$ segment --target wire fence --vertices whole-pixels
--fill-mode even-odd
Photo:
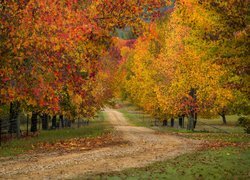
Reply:
[[[145,126],[145,125],[149,127],[162,127],[160,126],[171,127],[177,129],[184,129],[182,130],[188,129],[188,123],[189,120],[186,116],[185,118],[182,116],[177,118],[161,120],[157,118],[155,118],[145,113],[141,110],[129,110],[127,111],[130,115],[132,114],[134,120],[132,120],[135,124],[139,122],[140,125]],[[233,126],[231,126],[235,128],[235,130],[231,130],[231,128],[230,126],[228,130],[228,126],[221,126],[217,121],[217,124],[211,124],[203,122],[198,118],[196,122],[195,131],[198,132],[209,132],[228,133],[226,134],[233,132],[239,132],[243,131],[241,129],[243,128],[236,128]]]
[[[6,139],[15,138],[13,137],[19,138],[21,136],[20,121],[19,119],[0,119],[0,145],[1,145],[3,140]]]
[[[0,145],[1,147],[2,143],[11,139],[18,138],[31,135],[34,134],[31,130],[32,123],[31,122],[31,117],[28,115],[24,116],[23,115],[21,119],[20,116],[16,119],[2,118],[0,120]],[[48,118],[45,123],[47,124],[43,127],[43,118],[39,116],[37,119],[37,125],[36,123],[37,129],[38,131],[45,130],[55,130],[65,128],[80,128],[81,126],[85,126],[89,124],[91,122],[88,120],[82,119],[78,119],[74,121],[71,121],[65,118],[61,119],[60,118],[56,118],[56,122],[54,125],[52,122],[52,118]]]

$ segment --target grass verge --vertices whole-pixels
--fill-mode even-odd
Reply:
[[[152,121],[153,123],[153,118],[148,115],[143,113],[144,112],[138,111],[129,111],[125,109],[118,109],[118,111],[122,113],[127,120],[133,125],[136,126],[151,127]]]
[[[124,102],[118,110],[119,111],[125,116],[132,125],[139,126],[148,127],[158,131],[167,132],[171,132],[169,133],[176,132],[184,133],[191,132],[185,129],[187,128],[179,128],[178,125],[178,120],[179,119],[175,118],[174,128],[167,126],[169,127],[163,127],[161,121],[155,121],[155,118],[154,118],[148,114],[144,113],[141,109],[130,103],[126,102]],[[196,124],[195,132],[219,133],[235,133],[240,134],[244,133],[244,128],[239,126],[237,121],[239,117],[240,116],[234,115],[229,115],[228,117],[227,115],[228,124],[224,125],[219,117],[212,118],[210,119],[206,119],[198,117],[197,126]],[[188,118],[185,118],[184,126],[186,127],[188,122]],[[167,124],[170,125],[170,119]]]
[[[100,174],[94,177],[94,179],[186,179],[246,179],[250,179],[250,171],[249,167],[250,163],[250,149],[231,148],[225,148],[218,150],[211,150],[201,151],[190,154],[183,155],[173,159],[167,161],[155,163],[149,166],[141,168],[133,168],[119,172],[115,172],[106,174]]]
[[[79,128],[68,128],[56,130],[42,131],[40,133],[37,137],[29,137],[21,139],[15,139],[2,144],[0,148],[0,157],[13,156],[17,155],[22,154],[32,149],[36,144],[44,142],[50,143],[54,143],[58,141],[65,140],[73,138],[78,138],[95,137],[103,135],[103,134],[111,131],[112,130],[112,126],[106,121],[105,120],[105,116],[104,112],[100,112],[102,113],[99,113],[99,118],[97,118],[90,122],[90,124],[86,126],[83,126]]]
[[[137,108],[130,105],[128,106],[124,105],[120,110],[132,125],[148,127],[162,133],[167,133],[193,139],[206,141],[205,146],[199,151],[192,153],[179,156],[173,159],[166,160],[162,162],[158,162],[143,168],[132,168],[119,172],[115,172],[100,174],[90,178],[97,179],[186,179],[250,179],[250,150],[249,146],[250,140],[250,135],[244,134],[242,128],[237,126],[237,116],[228,116],[228,125],[222,125],[221,120],[217,118],[211,119],[198,119],[197,130],[193,132],[185,129],[156,126],[152,126],[153,118],[144,114]],[[219,130],[212,127],[221,128],[225,132],[217,131]],[[208,125],[203,125],[204,122]]]

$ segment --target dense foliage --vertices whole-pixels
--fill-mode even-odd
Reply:
[[[208,116],[219,114],[224,118],[226,113],[230,113],[249,114],[249,108],[249,26],[249,13],[248,2],[243,0],[241,1],[232,0],[228,1],[222,1],[206,0],[202,1],[192,0],[186,1],[185,0],[176,1],[174,9],[166,17],[162,18],[156,23],[152,23],[148,29],[136,42],[134,48],[124,47],[122,51],[123,57],[126,61],[121,65],[118,79],[122,79],[121,88],[120,87],[122,96],[129,97],[137,104],[155,116],[163,119],[165,116],[172,117],[185,115],[194,119],[197,113]]]
[[[56,0],[28,0],[18,1],[13,0],[9,1],[2,1],[0,6],[1,38],[0,50],[1,56],[0,78],[1,84],[0,100],[1,104],[7,104],[19,101],[23,109],[30,111],[42,112],[52,114],[64,114],[70,116],[93,116],[95,113],[111,95],[110,91],[109,80],[110,75],[105,67],[103,60],[109,53],[112,46],[112,36],[117,28],[131,27],[134,33],[139,35],[143,30],[145,22],[144,19],[151,19],[156,17],[159,8],[166,5],[166,1],[156,0],[157,1],[144,0],[139,2],[119,0],[119,2],[111,0],[94,0],[88,1],[68,0],[64,1]]]
[[[53,115],[60,114],[71,118],[82,117],[92,117],[103,105],[109,98],[120,93],[124,97],[129,97],[135,103],[158,118],[174,117],[185,115],[195,120],[197,113],[210,116],[219,113],[225,120],[225,114],[230,113],[249,114],[249,13],[248,2],[243,0],[218,1],[214,0],[185,0],[173,1],[155,0],[129,1],[99,0],[82,1],[78,0],[71,1],[47,0],[39,0],[7,1],[3,0],[0,6],[1,38],[0,51],[1,55],[0,70],[0,101],[2,105],[10,104],[14,115],[13,107],[16,107],[17,111],[23,110],[35,113],[44,113]],[[114,36],[125,29],[129,31],[129,35],[137,40],[122,40]]]

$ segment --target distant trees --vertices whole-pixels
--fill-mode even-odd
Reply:
[[[232,112],[241,113],[249,113],[249,81],[245,80],[249,78],[249,47],[249,25],[247,21],[248,15],[248,2],[243,0],[241,1],[231,0],[226,2],[222,1],[206,0],[202,1],[192,0],[187,1],[181,0],[175,3],[174,12],[155,24],[151,24],[148,31],[136,41],[135,48],[123,48],[123,57],[127,60],[121,67],[121,77],[123,77],[121,90],[125,93],[137,104],[155,116],[162,116],[175,117],[186,115],[189,119],[189,129],[193,129],[196,121],[197,113],[209,115],[213,115],[220,114],[223,118],[223,122],[226,123],[225,115]]]

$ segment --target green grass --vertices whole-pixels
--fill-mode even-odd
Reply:
[[[122,107],[118,109],[117,110],[122,113],[123,113],[124,116],[129,122],[130,123],[135,126],[152,127],[154,124],[155,119],[151,116],[150,115],[145,113],[138,107],[134,105],[129,102],[123,102],[119,101],[119,105],[120,103]]]
[[[250,136],[244,133],[243,127],[235,126],[237,122],[238,116],[234,115],[228,116],[228,125],[222,125],[222,122],[220,118],[210,119],[198,119],[197,127],[194,132],[186,129],[187,128],[165,127],[161,126],[161,122],[158,126],[153,126],[154,122],[154,118],[147,114],[144,114],[141,109],[131,104],[125,103],[123,107],[119,110],[129,121],[132,125],[139,126],[148,127],[160,132],[164,133],[177,134],[189,138],[200,140],[218,141],[237,142],[250,142]],[[179,123],[176,119],[174,123]],[[214,127],[218,128],[220,129],[215,129]],[[207,125],[202,124],[206,123]]]
[[[2,144],[0,148],[0,157],[12,156],[22,154],[26,152],[31,149],[35,145],[42,142],[50,142],[52,143],[57,141],[70,139],[74,138],[96,137],[112,130],[112,126],[106,121],[104,120],[105,116],[105,115],[102,111],[99,115],[99,117],[92,121],[90,123],[88,126],[83,126],[79,128],[68,128],[56,130],[42,131],[40,133],[37,137],[30,137],[23,139],[15,139]]]
[[[210,141],[212,143],[220,142],[231,143],[243,143],[243,146],[237,147],[227,146],[215,150],[209,149],[179,156],[173,159],[155,163],[146,167],[140,168],[133,168],[118,172],[105,173],[89,178],[92,179],[172,179],[239,179],[250,179],[250,149],[245,145],[250,142],[250,135],[243,133],[243,128],[236,126],[238,117],[236,116],[227,116],[228,124],[223,126],[221,118],[205,119],[199,118],[198,121],[197,128],[194,132],[179,128],[162,127],[161,124],[158,126],[152,126],[154,119],[148,115],[142,113],[140,109],[130,104],[125,104],[119,111],[123,113],[130,123],[137,126],[149,127],[163,133],[167,133],[193,139]],[[174,123],[177,123],[176,119]],[[217,128],[222,130],[215,129]]]
[[[119,109],[120,112],[123,113],[124,117],[128,119],[128,120],[132,125],[137,126],[150,127],[153,121],[153,118],[148,115],[143,113],[144,112],[138,111],[129,111],[125,109]]]
[[[203,117],[199,118],[200,123],[201,122],[203,122],[210,125],[221,125],[223,126],[222,118],[219,116],[211,118],[210,119],[202,118]],[[226,117],[227,121],[227,125],[229,125],[233,126],[237,125],[238,118],[241,116],[235,115],[227,115]]]
[[[232,133],[228,134],[224,133],[213,133],[203,132],[205,133],[197,132],[193,132],[187,131],[189,132],[173,132],[169,134],[180,136],[187,138],[198,140],[204,140],[212,142],[223,142],[240,143],[250,143],[250,136],[249,134],[245,134],[241,133],[242,134],[236,133]]]
[[[182,155],[182,156],[162,162],[158,162],[143,168],[133,168],[118,172],[97,175],[92,179],[172,179],[224,179],[250,179],[250,149],[230,148],[224,148],[219,150],[214,150],[200,151],[195,153]]]
[[[154,123],[155,119],[149,115],[145,113],[139,108],[127,102],[123,103],[122,108],[118,109],[120,112],[124,114],[124,115],[132,125],[152,128],[159,131],[166,132],[178,132],[182,133],[191,132],[184,128],[180,128],[162,127],[162,122],[157,122],[159,126],[154,126]],[[195,131],[198,132],[203,132],[222,133],[226,133],[224,132],[232,133],[236,133],[240,134],[244,133],[244,128],[236,125],[239,123],[237,123],[239,116],[235,115],[230,115],[225,117],[227,117],[227,125],[224,125],[220,117],[216,117],[209,119],[205,119],[201,117],[198,117],[197,125]],[[177,127],[178,120],[179,119],[175,118],[175,123]],[[185,118],[185,128],[187,124],[187,118]]]

